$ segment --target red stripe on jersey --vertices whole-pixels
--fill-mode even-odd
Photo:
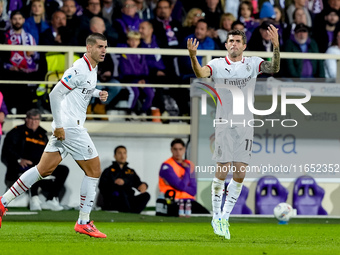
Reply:
[[[90,71],[92,71],[92,67],[89,60],[88,59],[85,54],[84,54],[83,58],[87,64]]]
[[[226,55],[225,59],[228,65],[232,65],[231,64],[228,59]]]
[[[210,65],[207,65],[207,67],[209,67],[211,75],[210,73],[211,76],[213,73],[212,69]]]
[[[261,64],[265,61],[261,61],[259,65],[259,73],[262,73],[261,68]]]
[[[61,83],[70,90],[73,90],[66,84],[65,84],[63,80],[60,80]]]

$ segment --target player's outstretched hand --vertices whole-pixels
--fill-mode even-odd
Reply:
[[[270,36],[270,39],[274,47],[279,47],[279,41],[278,30],[274,25],[270,24],[270,26],[268,28],[267,32]]]
[[[190,37],[187,41],[187,49],[188,47],[190,57],[192,57],[196,56],[197,52],[197,49],[199,45],[199,41],[195,39],[191,38]]]
[[[57,139],[58,140],[63,141],[61,140],[65,140],[65,132],[63,128],[56,128],[53,133],[53,137],[54,135]]]
[[[108,96],[108,92],[106,91],[102,91],[99,93],[100,99],[103,103],[104,102],[107,100]]]

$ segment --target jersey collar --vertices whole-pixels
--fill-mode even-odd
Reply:
[[[240,61],[234,62],[229,59],[228,55],[226,55],[225,59],[228,65],[229,65],[239,62],[244,63],[245,59],[242,55],[242,60]]]
[[[92,71],[93,70],[90,62],[88,58],[84,52],[83,58],[84,60],[87,64],[90,71]]]

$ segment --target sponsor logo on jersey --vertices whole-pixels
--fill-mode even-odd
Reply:
[[[86,95],[91,94],[94,92],[95,88],[90,90],[89,90],[85,88],[82,89],[82,94],[88,94]]]
[[[248,77],[243,79],[224,79],[225,84],[232,85],[232,86],[236,86],[241,89],[246,86],[247,86],[249,81],[251,80],[251,76]]]

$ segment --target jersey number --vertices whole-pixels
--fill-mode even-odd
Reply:
[[[245,139],[246,143],[245,149],[247,152],[247,150],[251,151],[252,149],[253,140]]]

